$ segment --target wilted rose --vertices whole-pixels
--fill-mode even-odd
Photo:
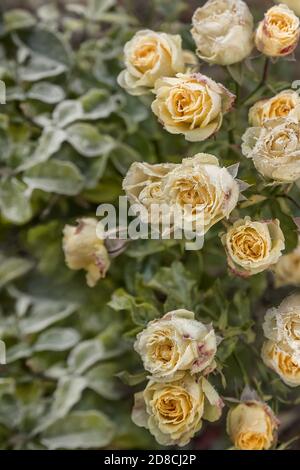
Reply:
[[[284,236],[280,227],[280,223],[277,219],[269,221],[252,221],[249,216],[237,221],[228,229],[226,233],[222,235],[222,241],[227,253],[228,264],[232,271],[237,274],[245,277],[256,274],[265,270],[276,264],[282,253],[285,247]]]
[[[268,339],[278,343],[283,342],[286,344],[298,354],[300,359],[300,294],[293,294],[282,301],[282,303],[276,308],[271,308],[266,312],[265,319],[263,326],[265,337]]]
[[[204,234],[215,224],[223,218],[227,218],[237,204],[240,193],[239,184],[235,178],[236,171],[232,174],[231,170],[219,166],[219,161],[215,156],[208,154],[198,154],[193,157],[184,159],[181,164],[167,165],[153,165],[137,163],[132,164],[123,182],[123,187],[131,203],[135,203],[151,213],[151,205],[156,204],[165,204],[170,214],[170,219],[174,227],[183,227],[183,221],[173,217],[180,209],[181,215],[191,228],[199,233]],[[150,213],[149,220],[153,223],[157,223],[159,219],[152,220]]]
[[[283,342],[279,343],[272,341],[268,340],[264,342],[262,350],[262,358],[265,364],[270,368],[276,372],[280,377],[284,383],[291,387],[295,387],[300,385],[300,361],[299,354],[295,353],[294,349],[289,348],[287,344]]]
[[[174,445],[183,446],[187,444],[191,439],[201,428],[203,419],[210,421],[215,421],[220,418],[223,405],[223,402],[215,390],[204,377],[197,378],[187,373],[182,379],[174,382],[166,383],[158,382],[151,380],[146,387],[144,391],[136,394],[134,407],[132,413],[132,419],[136,425],[147,428],[155,438],[160,445]]]
[[[193,27],[191,32],[197,47],[197,55],[203,60],[209,63],[224,65],[230,65],[244,60],[251,52],[254,46],[253,35],[253,17],[248,7],[244,1],[240,0],[208,0],[203,6],[198,8],[194,13],[192,20]]]
[[[300,99],[299,95],[296,91],[290,90],[284,90],[273,97],[268,99],[264,99],[259,101],[252,106],[249,112],[249,122],[252,127],[261,126],[268,120],[278,118],[283,118],[288,117],[295,118],[298,122],[300,119]]]
[[[282,3],[280,5],[272,7],[265,13],[264,20],[260,22],[255,35],[255,41],[257,49],[264,54],[271,57],[285,56],[291,54],[297,46],[300,34],[299,19],[292,10]]]
[[[141,356],[145,369],[150,372],[155,380],[169,381],[178,379],[184,375],[185,371],[190,371],[192,374],[200,372],[207,374],[215,368],[215,363],[214,358],[217,348],[217,339],[212,325],[206,325],[196,320],[194,313],[183,309],[179,309],[166,314],[161,318],[150,322],[144,330],[138,334],[135,344],[135,349]]]
[[[136,33],[131,40],[126,43],[124,47],[124,58],[126,69],[121,72],[118,77],[118,84],[122,87],[129,93],[133,95],[141,95],[149,92],[154,86],[157,79],[166,76],[173,76],[179,72],[184,72],[185,68],[185,57],[182,48],[181,37],[178,35],[173,35],[161,32],[156,32],[149,30],[141,30]]]
[[[272,411],[265,403],[258,401],[245,401],[231,408],[227,416],[227,431],[236,449],[243,450],[266,450],[271,448],[276,441],[278,423]]]
[[[265,122],[262,127],[252,127],[247,130],[243,136],[242,152],[248,158],[252,158],[254,164],[256,168],[262,175],[266,177],[282,183],[296,181],[300,176],[300,127],[297,120],[290,118],[281,118],[272,120]]]
[[[199,73],[185,74],[179,74],[174,77],[165,77],[157,80],[155,85],[154,92],[156,97],[152,104],[152,110],[167,131],[173,134],[183,134],[188,141],[201,141],[206,139],[219,130],[221,126],[224,113],[228,112],[232,106],[236,97],[231,93],[222,85]]]
[[[294,387],[300,385],[300,294],[293,294],[285,299],[277,308],[269,309],[266,314],[263,327],[265,336],[267,339],[264,344],[262,350],[262,357],[266,365],[275,371],[287,385]]]
[[[63,248],[65,256],[65,260],[68,267],[73,270],[79,270],[83,269],[87,272],[86,277],[87,283],[89,287],[94,287],[99,280],[105,276],[110,265],[110,261],[108,253],[104,244],[104,240],[98,237],[96,232],[97,226],[99,223],[97,219],[91,218],[78,219],[78,226],[65,225],[63,232]]]

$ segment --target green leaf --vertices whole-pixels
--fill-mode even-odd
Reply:
[[[193,299],[193,293],[196,282],[185,268],[181,262],[173,262],[170,269],[163,266],[147,285],[152,288],[165,294],[167,297],[164,308],[167,311],[180,308],[184,308],[193,310],[194,306]]]
[[[80,102],[81,102],[84,113],[84,119],[94,120],[107,118],[108,116],[119,108],[120,104],[120,95],[110,95],[104,90],[95,89],[91,89],[90,91],[80,98]]]
[[[10,32],[18,30],[33,27],[36,21],[34,17],[26,10],[20,9],[12,9],[4,12],[4,24],[5,32]]]
[[[0,287],[2,287],[8,283],[24,275],[32,269],[33,265],[32,261],[19,257],[7,257],[7,258],[0,254]]]
[[[112,421],[104,414],[99,411],[92,410],[90,411],[77,411],[71,413],[51,426],[43,435],[41,441],[47,448],[52,450],[59,449],[78,449],[99,448],[108,446],[114,437],[115,431],[115,427]]]
[[[76,195],[82,190],[84,181],[83,176],[75,165],[71,162],[56,160],[52,159],[52,160],[37,165],[25,173],[23,178],[27,185],[32,189],[39,189],[48,192],[53,192],[65,195]]]
[[[9,364],[20,359],[23,359],[28,357],[32,354],[32,350],[30,346],[24,343],[19,343],[14,346],[10,347],[7,351],[6,358],[6,362]]]
[[[80,338],[79,333],[75,329],[71,328],[51,328],[40,335],[33,347],[34,351],[63,351],[69,349],[77,344]]]
[[[40,82],[36,83],[31,87],[27,93],[28,98],[44,102],[50,104],[55,104],[61,101],[65,98],[65,93],[62,87],[53,84],[49,82],[43,81],[45,82]]]
[[[227,69],[233,80],[241,86],[243,83],[244,75],[244,71],[243,62],[240,62],[235,64],[229,65],[228,64]]]
[[[59,381],[56,389],[54,395],[53,400],[49,414],[45,416],[43,420],[33,432],[36,434],[40,433],[59,420],[65,417],[76,403],[80,400],[82,393],[85,388],[87,384],[85,379],[81,377],[62,377]]]
[[[103,13],[107,11],[111,8],[116,5],[116,0],[89,0],[87,9],[86,14],[87,18],[91,20],[100,20]]]
[[[29,334],[36,333],[45,329],[51,325],[61,320],[66,318],[77,310],[77,304],[72,304],[61,301],[55,301],[45,299],[47,300],[40,300],[35,302],[28,315],[20,321],[19,327],[23,334]]]
[[[23,224],[27,222],[32,216],[32,211],[30,201],[30,194],[27,187],[24,183],[20,181],[15,178],[10,179],[5,181],[0,181],[0,208],[3,216],[8,220],[16,224]]]
[[[122,143],[118,143],[112,151],[111,154],[111,160],[117,170],[124,176],[133,162],[137,161],[141,161],[142,159],[141,155],[134,149],[128,145]]]
[[[18,34],[19,41],[33,54],[37,56],[41,56],[46,58],[54,63],[59,64],[67,70],[71,62],[71,53],[70,49],[62,39],[60,35],[44,28],[36,27]]]
[[[71,352],[68,358],[68,364],[70,371],[76,372],[77,374],[81,374],[96,363],[104,360],[119,356],[124,351],[124,347],[121,343],[113,348],[106,348],[100,336],[93,339],[84,341],[78,344]]]
[[[122,371],[117,374],[116,375],[126,384],[130,386],[134,386],[139,384],[145,381],[147,378],[148,373],[145,371],[136,374],[132,374],[127,371]]]
[[[83,118],[83,110],[82,106],[80,102],[75,100],[65,100],[57,105],[53,112],[53,120],[56,125],[62,128],[70,124],[75,121]]]
[[[18,171],[23,171],[31,168],[38,164],[46,161],[55,153],[59,150],[66,136],[65,132],[63,130],[54,128],[45,128],[38,142],[36,149],[31,157],[24,163],[18,167]]]
[[[108,400],[117,400],[121,399],[124,394],[124,387],[115,375],[117,375],[119,368],[117,363],[113,362],[109,362],[107,363],[98,365],[90,369],[85,376],[89,388],[90,388],[104,398]]]
[[[135,298],[127,293],[123,289],[119,289],[114,292],[111,301],[107,304],[116,311],[123,310],[128,310],[131,314],[132,319],[135,324],[143,326],[146,326],[148,322],[157,318],[161,316],[155,306],[140,299]]]
[[[110,152],[115,146],[114,141],[111,137],[102,135],[98,132],[97,128],[89,124],[85,123],[78,123],[72,125],[66,129],[67,137],[68,142],[82,155],[86,157],[97,157],[106,153]]]
[[[22,81],[33,82],[60,75],[66,71],[65,65],[55,62],[45,57],[41,56],[31,56],[28,60],[25,66],[20,66],[18,71],[19,77]]]

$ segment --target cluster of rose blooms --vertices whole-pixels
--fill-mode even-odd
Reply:
[[[205,377],[214,369],[218,340],[213,328],[196,320],[193,313],[185,310],[176,310],[149,324],[137,337],[135,348],[141,357],[145,368],[151,375],[144,391],[136,395],[133,418],[137,425],[147,427],[161,445],[186,445],[201,427],[203,419],[214,421],[221,416],[223,402]],[[180,36],[146,30],[137,32],[124,48],[125,68],[118,77],[118,83],[132,95],[153,94],[152,110],[167,131],[174,134],[183,134],[188,141],[203,141],[220,130],[224,114],[232,107],[235,97],[222,85],[191,69],[196,60],[193,54],[182,49]],[[200,153],[177,164],[152,164],[133,162],[122,184],[130,202],[150,212],[152,204],[166,204],[171,208],[190,204],[196,209],[189,215],[196,224],[198,217],[203,217],[203,235],[215,224],[230,215],[241,198],[241,191],[248,186],[237,178],[237,165],[227,168],[221,166],[216,156]],[[252,15],[243,0],[209,0],[204,6],[197,9],[193,16],[193,27],[191,31],[197,47],[196,52],[199,58],[209,63],[228,65],[244,60],[251,52],[254,46],[267,57],[279,57],[291,54],[297,46],[300,33],[300,20],[287,4],[300,14],[299,5],[295,0],[290,0],[269,9],[254,32]],[[242,153],[252,159],[256,169],[265,178],[278,184],[291,183],[300,178],[300,98],[294,90],[285,90],[271,98],[257,102],[249,111],[249,127],[243,137]],[[274,272],[277,285],[285,283],[300,285],[300,246],[292,253],[282,256],[285,245],[285,239],[278,220],[258,221],[245,217],[234,222],[221,237],[230,270],[236,275],[248,277],[271,268]],[[266,313],[264,325],[265,342],[262,351],[262,357],[266,365],[274,370],[288,386],[300,386],[300,296],[294,295]],[[256,397],[244,396],[227,414],[227,431],[237,449],[268,449],[276,444],[278,422],[270,408]],[[87,271],[87,284],[93,287],[106,273],[110,264],[110,257],[104,240],[96,234],[97,219],[92,218],[80,219],[77,227],[65,226],[63,243],[67,265],[72,269],[83,269]],[[174,231],[177,221],[173,219]]]

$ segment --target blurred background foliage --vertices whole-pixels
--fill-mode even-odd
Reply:
[[[223,339],[218,351],[218,368],[212,379],[222,396],[238,398],[246,384],[256,389],[282,419],[280,443],[300,433],[300,393],[287,387],[261,362],[262,320],[266,308],[277,304],[291,289],[287,288],[275,289],[271,274],[262,273],[247,280],[235,278],[227,273],[226,260],[218,235],[222,228],[220,223],[208,233],[203,251],[186,252],[182,243],[147,241],[132,242],[125,253],[112,264],[107,278],[92,289],[86,287],[84,273],[74,273],[65,268],[61,244],[63,226],[82,216],[95,215],[98,204],[105,202],[116,203],[120,194],[122,178],[133,161],[162,162],[179,162],[184,157],[203,151],[217,155],[225,166],[241,161],[239,177],[252,185],[246,193],[247,197],[262,196],[257,203],[239,208],[239,214],[266,218],[279,217],[287,239],[287,252],[296,247],[297,235],[292,216],[300,216],[297,205],[286,199],[280,187],[266,187],[251,163],[243,158],[240,151],[240,138],[247,126],[247,108],[261,96],[272,96],[275,92],[290,87],[293,80],[300,77],[299,62],[283,60],[273,64],[266,86],[227,117],[217,137],[201,143],[187,143],[183,137],[166,134],[149,109],[149,98],[136,98],[124,93],[116,84],[116,77],[122,67],[123,44],[139,29],[146,28],[182,34],[185,49],[195,50],[189,30],[192,12],[205,1],[157,0],[109,0],[69,1],[3,0],[0,26],[0,77],[7,87],[7,105],[0,104],[0,231],[1,253],[0,278],[0,338],[6,342],[8,364],[0,366],[0,449],[108,448],[113,449],[158,448],[150,434],[134,425],[130,417],[133,393],[145,385],[145,376],[140,359],[133,351],[134,337],[149,321],[172,309],[183,307],[194,311],[199,319],[212,323]],[[255,89],[261,78],[263,59],[256,51],[244,65],[225,68],[201,64],[201,71],[222,82],[234,92],[241,84],[240,103]],[[223,418],[219,423],[206,425],[189,447],[193,449],[224,448],[229,446]],[[273,2],[251,0],[248,4],[257,21]],[[299,201],[299,190],[296,186],[290,194]]]

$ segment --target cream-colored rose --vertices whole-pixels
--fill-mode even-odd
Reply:
[[[266,312],[265,319],[263,326],[265,337],[270,340],[277,343],[283,343],[285,344],[294,351],[296,356],[298,355],[300,361],[300,294],[295,294],[288,297],[276,308],[271,308]]]
[[[299,0],[275,0],[275,2],[281,4],[285,4],[291,9],[299,16],[300,16],[300,4]]]
[[[108,253],[104,244],[104,240],[98,237],[96,231],[99,222],[93,218],[83,218],[78,220],[78,226],[65,225],[63,232],[63,248],[65,256],[65,260],[68,267],[73,270],[79,270],[83,269],[87,272],[86,277],[87,283],[89,287],[94,287],[99,280],[105,276],[110,265],[110,261]]]
[[[223,402],[215,390],[204,377],[197,378],[187,373],[182,379],[175,382],[166,383],[158,382],[151,380],[146,387],[144,391],[136,394],[134,407],[132,413],[132,419],[136,425],[147,428],[160,445],[174,445],[183,446],[187,444],[191,439],[201,428],[203,419],[210,421],[215,421],[220,418],[223,405]]]
[[[147,30],[141,30],[135,34],[133,38],[124,45],[124,55],[125,69],[119,74],[118,79],[119,85],[132,95],[142,95],[149,92],[154,86],[157,79],[166,76],[173,76],[177,73],[184,72],[186,58],[182,49],[181,36]]]
[[[283,4],[271,8],[265,13],[264,20],[260,22],[255,35],[255,41],[257,49],[264,54],[271,57],[285,56],[291,54],[297,46],[300,34],[299,19],[292,10]]]
[[[188,141],[203,141],[219,130],[221,126],[223,118],[223,114],[229,111],[236,97],[231,93],[222,85],[199,73],[185,74],[179,74],[174,77],[164,77],[156,81],[154,91],[156,98],[152,104],[152,110],[167,131],[173,134],[183,134]]]
[[[300,127],[298,121],[289,117],[270,120],[265,122],[262,127],[252,127],[247,130],[243,136],[242,152],[248,158],[252,158],[254,164],[256,168],[264,177],[272,179],[279,182],[286,183],[295,181],[300,178]]]
[[[300,360],[299,356],[293,349],[289,348],[287,344],[283,342],[279,343],[268,340],[264,342],[262,350],[262,358],[265,364],[270,368],[275,371],[286,384],[291,387],[295,387],[300,385]]]
[[[205,234],[211,227],[223,218],[228,218],[230,214],[236,206],[239,198],[239,184],[229,170],[224,167],[220,167],[218,159],[214,155],[200,153],[190,158],[183,159],[182,164],[177,166],[167,174],[163,187],[163,195],[172,208],[180,208],[183,214],[184,220],[188,222],[197,233]],[[179,224],[175,218],[174,223],[175,227]]]
[[[165,197],[163,194],[162,189],[165,177],[177,165],[173,164],[151,164],[139,162],[134,162],[129,169],[123,181],[123,188],[131,204],[135,205],[139,213],[141,219],[145,222],[149,221],[153,224],[158,224],[161,220],[161,213],[151,215],[151,206],[165,203]]]
[[[276,287],[291,285],[300,286],[300,238],[298,241],[298,245],[292,252],[282,256],[274,267],[273,271],[275,279],[275,283]]]
[[[185,371],[190,371],[192,374],[200,372],[207,374],[215,368],[215,363],[214,359],[217,349],[217,339],[212,325],[206,325],[196,320],[194,313],[183,309],[179,309],[166,314],[161,318],[148,323],[147,328],[138,334],[134,347],[143,360],[144,368],[151,373],[154,380],[170,381],[178,379],[184,375]]]
[[[248,7],[244,1],[240,0],[208,0],[203,6],[198,8],[194,13],[192,20],[193,27],[191,33],[197,46],[197,55],[203,60],[209,63],[223,65],[230,65],[244,60],[251,52],[254,46],[253,35],[253,17]]]
[[[262,222],[258,221],[252,221],[249,216],[235,222],[221,238],[227,254],[228,265],[233,272],[241,276],[250,276],[256,274],[265,270],[276,264],[282,253],[285,247],[284,237],[278,220]]]
[[[268,120],[278,118],[282,118],[289,117],[294,118],[298,121],[300,121],[300,98],[298,93],[292,90],[284,90],[273,97],[269,99],[260,100],[252,106],[249,112],[249,122],[251,126],[257,127],[261,126]]]
[[[242,402],[230,409],[230,410],[227,416],[227,432],[233,442],[236,449],[243,450],[265,450],[269,449],[275,444],[277,436],[277,431],[278,423],[272,411],[265,403],[257,401],[245,401],[247,402]]]
[[[153,225],[162,219],[152,212],[153,206],[159,204],[164,206],[166,220],[170,220],[174,228],[178,227],[183,228],[189,227],[199,234],[204,234],[215,224],[220,220],[228,217],[237,204],[240,193],[240,188],[235,176],[230,169],[220,167],[218,160],[215,156],[208,154],[198,154],[193,157],[183,159],[182,164],[174,164],[152,165],[140,163],[134,163],[130,168],[123,182],[123,187],[131,203],[140,208],[139,213],[143,214],[142,207],[147,213],[148,219]]]

